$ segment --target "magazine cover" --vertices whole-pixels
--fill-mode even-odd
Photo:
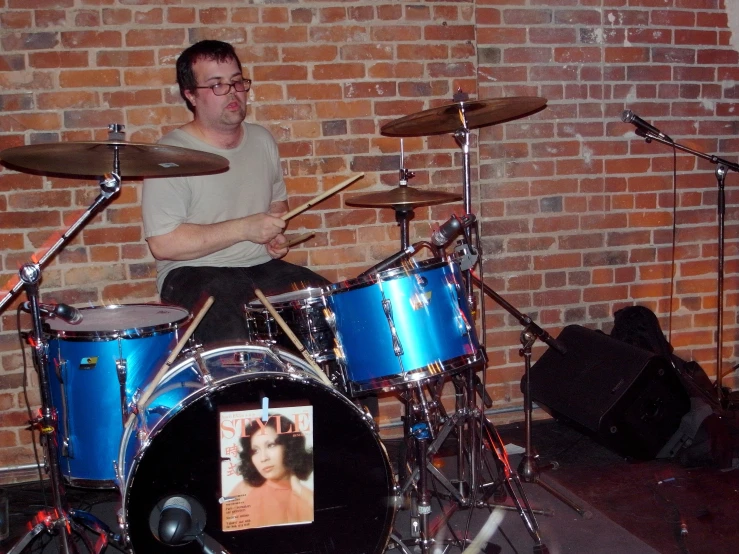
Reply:
[[[281,525],[308,523],[314,521],[313,450],[313,408],[309,405],[264,409],[221,410],[220,415],[221,481],[222,501],[222,531],[233,531]]]

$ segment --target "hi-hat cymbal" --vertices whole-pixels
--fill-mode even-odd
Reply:
[[[442,106],[415,113],[396,120],[384,125],[381,129],[381,135],[397,137],[424,136],[452,133],[460,129],[474,129],[519,118],[534,113],[546,105],[547,99],[539,97],[510,97],[506,98],[466,101]]]
[[[114,172],[114,155],[118,152],[119,170],[119,177],[166,177],[214,173],[227,169],[229,164],[226,158],[213,154],[190,149],[166,145],[141,143],[111,140],[99,142],[84,142],[50,143],[21,146],[7,149],[0,152],[0,160],[9,167],[22,172],[82,177],[98,177]]]
[[[428,205],[445,203],[457,201],[462,199],[461,195],[450,193],[434,191],[424,191],[406,186],[399,186],[387,191],[381,191],[362,195],[346,200],[346,204],[354,206],[381,207],[391,207],[412,208],[416,206]]]

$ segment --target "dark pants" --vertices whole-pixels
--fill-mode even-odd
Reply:
[[[217,267],[183,267],[172,270],[164,280],[161,293],[162,302],[184,307],[197,316],[196,312],[209,296],[214,296],[214,302],[194,333],[194,339],[205,346],[247,341],[248,335],[245,320],[245,305],[256,298],[255,289],[259,289],[267,296],[312,287],[321,287],[330,284],[326,279],[304,267],[291,264],[282,260],[271,260],[266,263],[250,267],[225,268]]]

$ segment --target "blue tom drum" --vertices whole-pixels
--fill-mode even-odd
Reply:
[[[60,463],[63,477],[70,485],[94,488],[115,488],[115,462],[129,407],[135,395],[168,357],[178,340],[178,330],[191,319],[189,312],[181,307],[155,304],[115,305],[79,309],[84,319],[75,325],[56,319],[47,320],[48,350],[48,371],[51,389],[52,404],[58,415],[58,438]]]
[[[381,272],[369,280],[356,279],[333,285],[329,289],[328,304],[332,313],[328,316],[337,341],[337,359],[347,377],[349,392],[354,395],[373,390],[386,390],[447,373],[455,373],[484,359],[465,297],[459,268],[455,263],[436,260],[426,260],[407,267]]]

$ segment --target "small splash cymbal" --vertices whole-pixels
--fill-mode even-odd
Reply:
[[[13,147],[0,152],[0,161],[12,169],[29,173],[48,174],[81,177],[97,177],[114,172],[114,156],[118,152],[119,170],[120,177],[166,177],[214,173],[227,169],[229,164],[226,158],[213,154],[190,149],[166,145],[111,140],[99,142],[72,142],[50,143]]]
[[[386,124],[381,129],[381,135],[398,137],[425,136],[452,133],[460,129],[474,129],[519,118],[534,113],[546,105],[547,99],[539,97],[509,97],[505,98],[466,101],[437,107],[406,116]]]
[[[462,196],[457,194],[437,191],[424,191],[406,186],[399,186],[387,191],[382,191],[365,194],[346,200],[346,204],[354,206],[381,207],[411,207],[446,203],[461,200]]]

